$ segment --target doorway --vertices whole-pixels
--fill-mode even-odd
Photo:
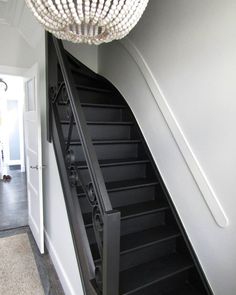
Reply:
[[[28,224],[28,205],[26,183],[25,165],[24,146],[24,139],[23,116],[25,91],[24,90],[24,81],[23,77],[0,74],[0,230],[10,229],[25,226]]]

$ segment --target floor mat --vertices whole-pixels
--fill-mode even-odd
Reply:
[[[24,234],[20,234],[4,238],[0,238],[0,258],[1,256],[0,265],[0,294],[13,295],[44,295],[44,292],[41,283],[37,268],[32,250],[28,236],[25,232]]]

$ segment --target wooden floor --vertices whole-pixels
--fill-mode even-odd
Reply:
[[[7,174],[10,174],[12,178],[11,182],[6,182],[0,181],[0,230],[10,229],[25,226],[28,224],[28,214],[26,184],[26,178],[25,173],[20,172],[20,170],[9,170]]]

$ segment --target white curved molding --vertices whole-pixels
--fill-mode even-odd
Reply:
[[[151,92],[156,101],[161,112],[172,134],[193,177],[196,183],[200,190],[206,204],[217,225],[223,228],[227,227],[229,225],[229,221],[227,216],[220,202],[207,177],[191,147],[173,112],[170,107],[161,90],[151,70],[140,52],[136,46],[127,38],[123,39],[120,42],[128,52],[138,66],[141,73],[150,89]]]
[[[28,70],[27,68],[13,67],[12,66],[0,65],[0,73],[2,74],[9,75],[20,76],[24,76],[26,71]]]

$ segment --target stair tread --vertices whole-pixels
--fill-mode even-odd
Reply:
[[[176,227],[168,225],[164,225],[129,234],[122,236],[121,235],[120,246],[121,255],[125,254],[125,253],[133,251],[155,244],[171,239],[178,237],[181,235],[179,231]],[[98,260],[99,256],[98,249],[96,244],[92,244],[91,248],[94,254],[94,258]]]
[[[90,73],[83,71],[83,69],[76,67],[76,65],[73,66],[72,64],[72,72],[80,75],[81,76],[85,77],[91,80],[93,80],[97,82],[99,82],[99,77],[96,77],[94,74],[93,77]],[[73,61],[72,62],[73,64]]]
[[[87,124],[90,125],[132,125],[135,123],[131,121],[87,121]]]
[[[110,182],[106,184],[107,190],[110,191],[114,191],[126,189],[132,189],[132,188],[148,186],[156,185],[159,183],[157,179],[139,178],[141,179],[126,180],[114,182]]]
[[[132,125],[135,123],[131,121],[87,121],[87,124],[90,125]],[[70,121],[68,120],[60,120],[61,124],[65,125],[70,124]],[[75,124],[75,122],[72,123]]]
[[[176,237],[180,235],[180,233],[176,227],[170,226],[166,226],[162,225],[164,226],[160,226],[139,232],[126,235],[121,237],[121,251],[127,251],[131,249],[138,248],[169,239]]]
[[[75,84],[76,88],[79,89],[90,91],[98,92],[111,93],[114,91],[110,89],[97,87],[91,86],[80,84]]]
[[[192,286],[190,284],[186,284],[186,285],[182,287],[172,291],[168,292],[165,292],[161,295],[202,295],[203,293],[197,290]]]
[[[122,219],[127,218],[140,215],[147,214],[161,210],[165,210],[165,209],[169,208],[169,206],[167,202],[162,201],[158,201],[154,200],[156,201],[150,201],[142,203],[138,203],[122,207],[115,208],[121,212],[121,217],[124,218]]]
[[[120,139],[118,140],[92,140],[93,144],[97,145],[102,144],[134,144],[141,143],[141,140],[139,139]],[[70,145],[81,145],[81,142],[79,141],[71,141]]]
[[[149,163],[150,161],[149,159],[145,159],[131,158],[127,158],[123,159],[116,159],[100,160],[99,163],[101,167],[118,166],[123,165],[127,165],[140,164]],[[87,168],[87,164],[84,160],[83,162],[78,162],[73,165],[76,166],[80,169]]]
[[[106,183],[106,187],[108,192],[113,192],[117,191],[126,190],[143,187],[152,186],[158,185],[159,183],[157,179],[156,179],[140,178],[142,179],[123,180],[124,181],[108,182]],[[82,190],[82,188],[78,188],[78,195],[80,196],[84,195],[84,192]]]
[[[104,104],[100,103],[102,104],[94,103],[81,103],[82,107],[89,107],[94,108],[92,107],[99,108],[116,108],[121,109],[126,108],[126,105],[116,104]]]
[[[118,207],[113,209],[116,210],[120,211],[122,220],[129,218],[137,217],[143,215],[149,214],[164,210],[169,209],[169,206],[167,202],[163,201],[147,201],[149,202],[138,203],[122,207]],[[84,221],[87,226],[91,226],[92,224],[92,214],[90,213],[86,213],[82,216],[84,216]]]
[[[120,293],[124,295],[127,294],[131,294],[136,291],[140,290],[150,285],[158,282],[172,276],[189,269],[193,267],[193,263],[190,259],[183,255],[176,253],[174,253],[169,255],[147,263],[139,265],[130,269],[124,271],[120,273]]]

